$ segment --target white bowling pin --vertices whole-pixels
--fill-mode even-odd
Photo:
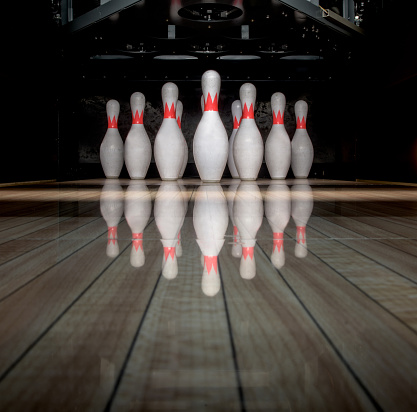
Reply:
[[[291,162],[291,142],[284,126],[284,114],[286,102],[284,94],[278,92],[273,94],[271,98],[271,105],[273,117],[273,125],[265,143],[265,159],[268,170],[272,179],[285,179],[287,175]]]
[[[100,210],[108,228],[108,235],[106,252],[107,256],[112,258],[116,257],[119,253],[118,237],[117,233],[118,225],[123,214],[123,210],[124,192],[118,180],[106,180],[102,189],[100,197]]]
[[[145,256],[143,248],[143,232],[150,218],[152,206],[151,203],[151,195],[146,185],[140,181],[131,181],[125,193],[125,203],[124,212],[126,220],[132,232],[132,245],[130,257],[130,262],[133,267],[140,267],[144,265],[145,261]]]
[[[154,212],[156,224],[161,235],[161,240],[164,250],[162,269],[163,276],[168,279],[172,279],[176,277],[178,273],[178,267],[176,253],[176,245],[178,241],[178,234],[181,229],[185,215],[185,209],[183,195],[177,182],[162,182],[162,183],[156,195],[154,207]]]
[[[238,229],[235,223],[233,208],[234,206],[234,201],[236,193],[239,183],[234,183],[229,186],[227,193],[227,199],[229,215],[232,223],[233,229],[233,237],[232,250],[231,252],[233,257],[240,258],[242,255],[242,246],[239,238],[239,234]]]
[[[174,83],[168,82],[162,88],[162,98],[164,109],[164,118],[160,128],[155,138],[154,151],[155,162],[159,173],[162,180],[177,180],[183,163],[183,155],[184,151],[183,140],[183,136],[178,126],[176,115],[176,106],[178,98],[178,88]]]
[[[254,117],[254,110],[256,99],[256,89],[254,85],[250,83],[244,83],[240,89],[240,100],[243,108],[242,119],[238,130],[235,136],[233,152],[235,164],[241,180],[256,180],[263,161],[264,147],[262,137],[256,124]]]
[[[148,135],[143,125],[143,121],[145,102],[145,97],[141,92],[136,92],[131,95],[130,102],[132,117],[132,126],[125,140],[124,157],[127,170],[131,179],[144,179],[148,170],[151,161],[152,149]]]
[[[109,100],[106,105],[106,109],[108,122],[108,128],[101,144],[100,149],[100,161],[106,178],[118,178],[124,163],[123,156],[124,150],[123,141],[118,130],[118,118],[120,111],[120,104],[115,100]]]
[[[297,235],[297,239],[295,247],[295,256],[301,258],[306,257],[308,253],[306,234],[306,226],[313,209],[313,194],[310,185],[306,184],[295,184],[291,189],[292,208],[291,213],[293,219],[296,225]]]
[[[242,182],[237,189],[234,201],[234,218],[239,232],[242,245],[242,255],[240,263],[240,274],[243,279],[252,279],[256,274],[256,266],[254,254],[254,249],[256,242],[256,235],[262,223],[263,217],[263,205],[262,196],[258,186],[255,182]]]
[[[218,266],[217,259],[224,242],[224,238],[228,224],[228,212],[226,198],[220,184],[204,185],[199,187],[196,193],[193,214],[193,221],[194,227],[197,237],[197,242],[201,250],[203,257],[203,261],[202,292],[208,296],[213,296],[219,292],[221,283],[218,271]]]
[[[314,155],[314,151],[312,143],[306,129],[306,125],[308,106],[306,102],[302,100],[298,100],[295,105],[295,112],[297,128],[291,143],[292,150],[291,163],[291,167],[296,178],[307,178],[313,162]]]
[[[279,269],[283,267],[285,263],[284,242],[284,231],[289,221],[291,214],[291,193],[287,185],[283,184],[272,183],[267,190],[265,198],[265,214],[273,233],[273,248],[271,256],[271,261],[276,268]]]
[[[179,178],[182,178],[186,167],[188,162],[188,146],[181,129],[181,122],[183,111],[183,105],[182,103],[179,99],[177,102],[176,113],[178,126],[180,130],[183,140],[183,162],[180,171]]]
[[[239,127],[242,116],[242,108],[240,100],[237,100],[232,103],[231,111],[232,109],[233,125],[233,130],[229,140],[229,145],[228,160],[227,164],[232,177],[238,179],[239,177],[238,171],[237,171],[233,155],[233,147],[236,133]]]
[[[202,85],[204,100],[204,111],[195,133],[193,143],[193,153],[196,166],[200,177],[203,182],[219,182],[221,178],[227,162],[228,152],[228,140],[227,133],[219,115],[218,108],[218,103],[221,81],[220,76],[216,71],[208,70],[202,75]]]

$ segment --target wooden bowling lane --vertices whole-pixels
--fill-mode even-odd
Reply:
[[[415,305],[406,295],[413,291],[413,285],[409,286],[402,284],[398,287],[394,282],[381,281],[380,271],[368,271],[366,265],[362,268],[354,256],[345,255],[346,250],[338,248],[341,244],[331,239],[312,239],[307,226],[307,246],[309,251],[306,258],[298,258],[294,256],[295,240],[288,238],[284,240],[285,264],[277,273],[292,291],[317,326],[377,409],[382,410],[412,410],[416,408],[416,401],[412,393],[417,381],[417,374],[413,366],[417,358],[417,335],[414,329],[395,313],[390,311],[379,302],[361,289],[366,284],[381,296],[385,293],[389,295],[392,290],[401,289],[393,304],[398,306],[397,312],[408,311],[415,312]],[[264,223],[258,233],[258,246],[268,257],[272,250],[272,234],[268,225]],[[353,273],[357,269],[356,277],[348,274],[349,267]],[[337,246],[333,248],[329,242],[333,242]],[[378,269],[377,262],[372,265]],[[263,276],[264,270],[258,275]]]
[[[106,259],[102,241],[94,250],[86,247],[84,259],[80,255],[78,261],[87,270],[82,270],[74,264],[67,269],[71,272],[63,274],[72,281],[59,287],[50,281],[46,286],[50,297],[43,304],[45,310],[37,310],[36,317],[29,324],[20,318],[20,326],[11,337],[16,339],[18,333],[28,346],[21,354],[9,347],[3,355],[17,362],[3,372],[0,384],[0,391],[3,395],[0,400],[0,410],[104,410],[124,367],[132,342],[140,327],[160,277],[161,269],[161,253],[151,253],[161,242],[144,240],[144,250],[147,258],[142,268],[133,268],[130,263],[130,241],[121,241],[121,254],[114,259]],[[31,299],[26,298],[27,305],[36,303]]]
[[[185,410],[229,411],[242,410],[230,337],[230,333],[222,293],[210,298],[204,295],[201,286],[201,277],[203,270],[201,263],[201,253],[196,241],[191,216],[185,220],[182,231],[183,237],[183,249],[188,252],[178,259],[179,271],[177,278],[169,280],[161,277],[139,334],[133,345],[125,371],[111,401],[110,410],[156,410],[160,411]]]
[[[344,411],[377,410],[372,401],[335,351],[333,345],[317,326],[316,319],[312,317],[290,287],[276,271],[265,254],[260,250],[255,251],[257,274],[252,280],[242,279],[239,274],[240,259],[231,257],[229,248],[223,247],[219,260],[227,305],[231,321],[238,368],[241,381],[245,407],[247,411],[298,410],[331,410]]]

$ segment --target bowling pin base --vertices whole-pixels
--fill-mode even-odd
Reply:
[[[175,181],[179,179],[175,177],[176,178],[161,178],[161,180],[166,181]]]
[[[245,181],[255,181],[258,179],[256,178],[240,178],[240,180]]]
[[[285,177],[272,177],[271,175],[271,179],[276,180],[285,180],[286,179],[286,175]]]
[[[307,176],[295,176],[296,179],[307,179],[308,178],[308,174]]]
[[[219,180],[202,180],[203,183],[218,183],[221,181]]]

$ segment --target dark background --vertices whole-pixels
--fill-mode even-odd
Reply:
[[[75,34],[66,34],[57,20],[51,5],[46,2],[35,8],[16,30],[24,36],[24,48],[19,42],[11,44],[8,62],[2,69],[3,84],[12,86],[4,98],[5,113],[10,113],[5,122],[3,140],[5,149],[2,156],[0,182],[104,177],[98,158],[99,147],[106,130],[105,104],[110,97],[120,102],[119,130],[124,140],[130,127],[129,98],[134,91],[141,91],[146,96],[145,125],[152,143],[162,118],[161,86],[168,81],[176,82],[184,106],[183,129],[189,148],[189,163],[185,176],[196,176],[192,155],[192,138],[200,117],[201,76],[205,70],[214,69],[222,75],[222,85],[219,106],[221,116],[229,135],[232,129],[231,103],[239,97],[239,87],[245,82],[252,82],[257,88],[256,122],[265,140],[272,124],[270,98],[275,91],[283,92],[287,99],[285,123],[290,139],[295,132],[294,104],[299,99],[305,99],[309,105],[307,128],[315,149],[315,157],[310,177],[345,179],[362,179],[417,182],[417,135],[413,123],[417,85],[416,34],[413,9],[401,9],[395,1],[384,1],[382,6],[369,13],[363,25],[367,36],[352,39],[322,30],[320,43],[300,41],[303,26],[293,22],[284,24],[277,18],[268,25],[255,23],[266,13],[263,7],[251,9],[254,15],[246,17],[252,38],[246,41],[239,39],[240,27],[220,27],[210,31],[206,28],[177,26],[175,41],[164,38],[169,17],[150,8],[135,11],[140,17],[138,21],[128,20],[135,14],[129,9],[115,19],[102,22]],[[223,62],[210,55],[197,61],[173,62],[158,62],[149,57],[124,60],[95,60],[92,56],[109,54],[129,43],[135,48],[142,44],[149,48],[157,47],[160,53],[184,53],[191,45],[224,44],[235,52],[250,54],[271,41],[279,48],[285,45],[298,53],[319,54],[322,58],[317,61],[282,61],[271,57],[252,62]],[[149,176],[157,176],[154,163],[149,170]],[[259,177],[269,177],[265,164]],[[128,177],[124,167],[121,177]]]

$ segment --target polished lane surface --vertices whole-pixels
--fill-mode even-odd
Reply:
[[[189,179],[176,182],[113,180],[101,179],[0,188],[0,410],[52,410],[211,410],[218,411],[392,410],[411,411],[417,408],[414,392],[417,382],[417,188],[322,180],[258,181],[254,184],[225,179],[219,186]]]

